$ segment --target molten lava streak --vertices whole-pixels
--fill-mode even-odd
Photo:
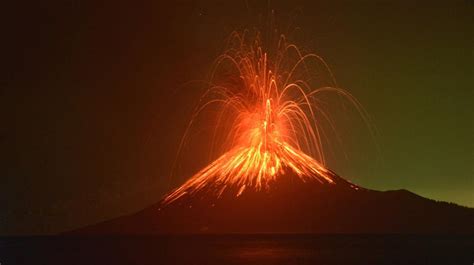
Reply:
[[[347,99],[360,111],[360,105],[348,92],[337,87],[330,71],[325,62],[316,54],[304,54],[293,44],[288,43],[282,34],[276,42],[277,46],[270,54],[264,48],[259,34],[249,38],[246,34],[233,33],[230,38],[230,46],[216,61],[211,75],[209,88],[201,98],[202,104],[198,106],[186,132],[185,138],[196,117],[205,109],[214,104],[218,106],[220,112],[216,127],[225,121],[231,123],[226,133],[225,141],[232,144],[226,152],[165,197],[164,203],[171,203],[186,194],[191,194],[200,190],[210,188],[220,196],[225,189],[232,187],[238,196],[248,188],[259,190],[268,188],[271,182],[283,174],[291,172],[304,181],[314,179],[327,184],[333,184],[332,173],[325,167],[320,122],[325,121],[332,125],[329,115],[323,111],[318,95],[329,92],[338,94]],[[325,74],[329,77],[329,85],[314,88],[312,65],[308,64],[309,59],[317,63],[317,78]],[[306,154],[305,151],[312,153],[318,160]],[[219,80],[219,71],[224,73]]]

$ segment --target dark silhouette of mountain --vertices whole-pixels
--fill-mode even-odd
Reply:
[[[250,189],[245,190],[240,196],[236,197],[238,187],[228,187],[218,199],[214,190],[205,189],[193,194],[188,194],[165,206],[162,201],[137,213],[65,233],[83,235],[108,234],[155,234],[208,233],[212,234],[229,233],[401,233],[428,234],[474,234],[474,209],[444,202],[440,202],[424,198],[406,190],[378,191],[362,188],[348,182],[334,174],[333,178],[336,184],[323,184],[314,179],[304,182],[292,174],[278,177],[267,189],[258,191]]]

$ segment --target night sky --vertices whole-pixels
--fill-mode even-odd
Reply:
[[[426,197],[474,207],[473,74],[473,5],[468,1],[406,1],[396,4],[389,1],[347,1],[331,4],[314,1],[263,1],[259,5],[249,1],[170,1],[167,5],[156,1],[138,4],[112,1],[108,3],[70,1],[18,3],[0,8],[1,12],[0,126],[0,234],[55,233],[137,211],[158,201],[163,195],[210,161],[205,144],[186,149],[174,178],[169,177],[181,137],[201,89],[184,83],[205,77],[214,59],[224,48],[225,40],[232,31],[262,26],[270,10],[275,9],[276,23],[283,33],[287,32],[298,45],[325,58],[333,71],[340,86],[350,91],[365,107],[377,129],[374,140],[359,119],[346,119],[341,128],[347,159],[338,150],[329,159],[329,167],[342,176],[364,187],[379,190],[406,189]],[[209,141],[205,133],[195,132],[199,142]]]

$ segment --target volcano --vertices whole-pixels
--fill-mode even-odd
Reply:
[[[192,194],[187,194],[170,203],[163,200],[139,212],[79,229],[68,233],[79,235],[104,235],[108,234],[131,235],[174,234],[236,234],[275,233],[279,234],[294,233],[343,233],[347,234],[362,233],[457,234],[474,234],[474,209],[460,206],[450,203],[434,201],[417,195],[406,190],[382,191],[369,190],[355,185],[331,172],[332,184],[322,183],[314,179],[303,181],[300,177],[290,174],[283,175],[270,183],[268,189],[263,190],[247,189],[236,197],[237,187],[230,187],[217,197],[214,192],[204,189]]]
[[[339,139],[334,120],[327,106],[340,106],[324,96],[332,95],[353,107],[370,129],[370,119],[356,98],[347,91],[337,86],[333,75],[326,62],[316,54],[303,52],[294,44],[287,42],[286,37],[274,31],[274,41],[265,44],[259,32],[252,36],[247,30],[240,34],[236,32],[231,35],[227,50],[215,60],[208,82],[209,86],[201,97],[186,130],[179,151],[187,141],[192,127],[199,123],[199,115],[206,109],[211,112],[205,117],[207,124],[215,124],[210,150],[215,146],[222,146],[221,155],[156,204],[137,213],[75,231],[75,233],[99,234],[252,233],[473,233],[474,210],[452,204],[426,199],[404,190],[380,192],[366,189],[350,183],[328,169],[323,150],[329,146],[329,136]]]

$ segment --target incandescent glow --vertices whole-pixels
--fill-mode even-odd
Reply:
[[[235,32],[231,35],[228,48],[216,61],[210,78],[209,87],[202,97],[188,128],[194,123],[196,118],[203,110],[215,105],[219,111],[216,128],[227,128],[221,137],[225,140],[227,151],[206,167],[193,176],[181,186],[166,196],[164,202],[168,204],[184,195],[208,188],[215,191],[219,196],[226,189],[231,187],[236,190],[236,197],[249,188],[258,190],[268,188],[271,181],[286,173],[293,173],[303,181],[314,179],[326,184],[333,184],[332,174],[325,166],[320,122],[326,122],[333,127],[329,114],[323,110],[323,103],[318,96],[327,93],[335,93],[346,99],[363,114],[360,104],[345,90],[338,88],[326,63],[317,54],[304,54],[294,44],[288,43],[283,35],[277,38],[274,49],[264,47],[258,33],[253,37],[249,37],[247,32],[240,34]],[[327,85],[314,87],[317,80],[321,80],[322,76],[328,77]]]

